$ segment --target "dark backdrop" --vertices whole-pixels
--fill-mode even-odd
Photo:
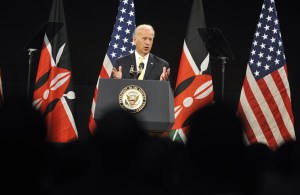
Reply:
[[[117,12],[119,0],[103,0],[99,1],[89,0],[80,1],[64,0],[65,12],[71,53],[73,73],[77,100],[77,108],[76,117],[79,136],[83,138],[89,134],[87,127],[94,90],[111,35]],[[22,98],[26,97],[29,65],[28,60],[28,53],[22,49],[28,41],[48,19],[52,0],[31,0],[29,1],[10,1],[3,5],[0,12],[1,24],[0,65],[2,69],[2,77],[5,99],[13,95]],[[224,101],[236,108],[245,73],[252,40],[263,0],[203,0],[206,21],[207,27],[215,27],[221,29],[227,41],[233,52],[235,59],[226,63]],[[156,31],[156,35],[152,52],[169,61],[172,69],[172,86],[175,87],[177,72],[191,6],[192,0],[173,1],[169,0],[135,0],[136,24],[147,23],[152,24]],[[300,18],[297,13],[296,1],[277,1],[276,4],[287,61],[295,121],[296,135],[299,136],[299,105],[300,93],[298,87],[299,82],[297,78],[300,71],[298,67],[299,51]],[[221,102],[221,87],[222,75],[220,62],[213,60],[212,70],[216,102]],[[37,66],[38,54],[35,54],[31,68],[31,87],[33,84],[34,76]]]

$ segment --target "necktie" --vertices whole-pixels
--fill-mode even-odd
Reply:
[[[143,61],[144,57],[140,56],[139,59],[139,66],[138,67],[140,71],[141,69],[141,72],[138,78],[138,80],[143,80],[145,72],[144,64]]]

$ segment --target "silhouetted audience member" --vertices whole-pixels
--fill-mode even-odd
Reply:
[[[74,140],[70,142],[58,145],[56,144],[52,144],[49,146],[47,158],[47,170],[45,171],[44,188],[48,193],[48,195],[66,195],[70,194],[74,195],[79,194],[85,194],[82,190],[86,183],[89,179],[91,172],[95,170],[92,157],[90,153],[91,148],[86,140]]]
[[[136,119],[134,114],[124,111],[120,108],[108,110],[97,122],[97,128],[90,141],[90,154],[93,160],[93,170],[86,182],[87,186],[83,186],[84,191],[101,193],[110,193],[108,194],[129,192],[135,182],[134,173],[134,163],[137,158],[137,156],[141,151],[141,145],[145,142],[148,137],[138,120]]]
[[[113,109],[103,115],[103,116],[97,123],[97,128],[95,134],[91,137],[90,152],[93,162],[89,176],[85,180],[86,185],[82,186],[82,192],[89,193],[122,194],[126,193],[135,194],[164,194],[174,192],[174,190],[180,187],[181,177],[181,170],[185,157],[185,147],[168,139],[154,136],[150,136],[137,119],[134,114],[126,112],[120,109]]]
[[[275,151],[276,153],[276,169],[284,175],[287,176],[300,176],[300,166],[299,168],[300,160],[300,144],[298,140],[294,141],[290,141],[286,142],[279,146],[277,150]]]
[[[190,131],[188,136],[186,145],[187,153],[190,163],[189,179],[190,185],[188,184],[186,188],[194,190],[191,193],[202,194],[233,193],[242,193],[244,189],[241,189],[243,183],[242,176],[244,167],[243,167],[245,148],[245,144],[243,140],[243,133],[240,122],[236,116],[235,111],[224,105],[213,104],[196,111],[191,117],[191,122]]]
[[[258,193],[258,189],[260,184],[260,177],[261,179],[263,173],[270,170],[270,169],[274,168],[275,164],[275,152],[271,149],[266,144],[262,143],[252,143],[246,147],[245,160],[243,175],[244,179],[244,185],[245,193],[249,195],[255,195]]]
[[[33,108],[29,102],[23,101],[22,97],[17,97],[20,99],[10,97],[6,99],[3,105],[0,106],[0,117],[1,121],[0,125],[1,133],[0,140],[1,148],[0,146],[1,154],[1,190],[10,194],[45,194],[42,185],[42,180],[45,167],[46,130],[44,122],[39,113]]]
[[[279,195],[283,194],[288,195],[296,195],[300,194],[300,166],[299,168],[300,160],[300,148],[299,141],[290,141],[283,144],[275,151],[275,159],[273,163],[272,169],[265,171],[262,175],[260,179],[259,187],[257,195],[264,195],[266,194]]]
[[[130,155],[139,150],[138,146],[146,140],[148,136],[147,136],[146,132],[142,127],[139,121],[136,119],[134,114],[125,111],[118,107],[119,108],[112,109],[107,112],[103,116],[97,123],[97,129],[91,140],[92,144],[96,149],[108,154],[112,157],[117,158],[125,159],[130,158]]]
[[[139,154],[137,159],[134,163],[135,171],[134,173],[136,182],[135,181],[136,186],[135,188],[140,190],[138,194],[176,194],[180,192],[185,178],[183,174],[186,170],[187,165],[186,160],[186,155],[185,146],[179,142],[175,142],[167,138],[155,137],[149,137],[149,138],[142,146]]]

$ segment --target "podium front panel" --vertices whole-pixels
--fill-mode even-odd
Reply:
[[[122,109],[119,103],[119,96],[122,90],[126,87],[132,85],[138,86],[140,88],[145,92],[146,96],[146,103],[143,109],[136,113],[132,113],[137,119],[141,124],[145,130],[152,131],[158,131],[158,132],[170,130],[174,122],[174,99],[170,84],[168,81],[146,80],[118,79],[100,79],[98,86],[98,93],[97,100],[94,117],[96,121],[100,119],[108,110],[113,109]]]

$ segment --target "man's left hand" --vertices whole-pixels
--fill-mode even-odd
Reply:
[[[163,71],[160,77],[160,81],[164,81],[168,80],[168,78],[170,74],[170,68],[167,69],[165,66],[163,69]]]

